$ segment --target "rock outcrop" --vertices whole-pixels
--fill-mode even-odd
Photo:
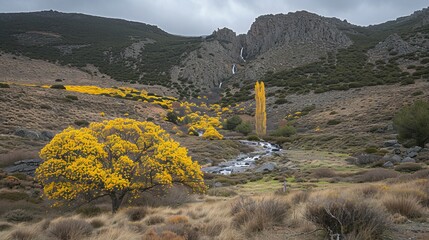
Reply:
[[[418,50],[418,48],[413,46],[407,42],[402,39],[399,35],[395,33],[386,38],[383,42],[378,43],[374,48],[368,51],[368,55],[370,56],[370,61],[374,61],[382,59],[386,59],[407,54],[412,53]]]

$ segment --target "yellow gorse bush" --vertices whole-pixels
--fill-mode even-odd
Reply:
[[[42,184],[45,195],[58,203],[70,202],[77,199],[89,201],[108,195],[112,201],[112,211],[116,211],[121,204],[124,197],[128,194],[136,194],[160,186],[169,186],[175,183],[182,183],[197,191],[205,191],[205,186],[203,180],[203,174],[198,163],[192,160],[186,149],[176,142],[159,126],[151,122],[141,122],[130,119],[117,118],[113,120],[93,123],[87,128],[75,129],[70,127],[58,134],[41,150],[40,155],[44,162],[36,169],[36,178]]]

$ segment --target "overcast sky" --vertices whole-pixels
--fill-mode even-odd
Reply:
[[[285,13],[303,10],[316,13],[320,15],[345,19],[351,23],[359,25],[367,25],[380,23],[410,14],[415,11],[429,6],[429,0],[0,0],[0,12],[22,12],[46,10],[51,9],[64,12],[76,12],[101,16],[118,18],[153,24],[170,33],[182,35],[208,35],[218,28],[228,27],[238,33],[246,33],[254,19],[258,16],[265,14]]]

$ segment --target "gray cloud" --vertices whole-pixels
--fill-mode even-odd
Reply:
[[[416,10],[429,6],[428,0],[363,0],[357,1],[339,0],[238,0],[118,0],[0,0],[0,12],[21,12],[47,10],[51,9],[66,12],[77,12],[101,16],[120,18],[142,22],[156,25],[168,32],[183,35],[204,35],[209,34],[217,28],[228,27],[239,33],[246,33],[256,17],[265,14],[286,13],[301,10],[305,10],[324,16],[346,19],[351,23],[361,25],[367,25],[380,23],[410,14]]]

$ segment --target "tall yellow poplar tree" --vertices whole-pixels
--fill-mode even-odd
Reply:
[[[260,81],[262,82],[257,81],[255,85],[255,93],[256,107],[255,120],[256,132],[258,136],[261,136],[266,135],[266,106],[265,89],[264,82]]]
[[[114,120],[91,123],[88,128],[75,129],[70,127],[58,134],[41,150],[40,155],[44,162],[36,169],[36,178],[42,184],[45,195],[50,199],[55,200],[57,204],[68,203],[79,200],[89,202],[102,197],[110,197],[112,204],[112,212],[117,212],[123,200],[128,194],[136,196],[139,192],[143,192],[157,187],[170,186],[175,183],[183,184],[197,191],[204,191],[205,187],[203,179],[203,174],[198,163],[189,157],[186,148],[182,147],[175,141],[159,126],[151,122],[140,122],[135,120],[118,118]]]

